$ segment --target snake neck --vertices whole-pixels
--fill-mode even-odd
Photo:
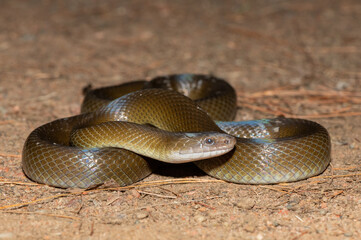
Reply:
[[[147,125],[141,125],[133,123],[116,121],[99,124],[89,127],[79,129],[74,131],[71,136],[71,144],[79,147],[88,149],[95,148],[114,147],[123,148],[151,158],[170,163],[184,163],[219,156],[232,150],[236,142],[235,138],[227,134],[215,132],[188,133],[178,132],[179,133],[170,132]]]

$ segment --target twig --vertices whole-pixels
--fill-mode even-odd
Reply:
[[[266,185],[260,185],[261,188],[264,188],[276,191],[283,193],[289,193],[289,191],[282,190],[277,188],[278,187],[273,187]]]
[[[37,186],[41,186],[43,184],[34,183],[22,182],[12,181],[8,181],[0,180],[0,184],[8,184],[23,185]]]
[[[163,195],[149,192],[143,191],[138,190],[138,192],[144,194],[158,197],[163,198],[170,198],[174,199],[178,197],[175,196]]]
[[[251,93],[244,93],[240,94],[244,97],[249,98],[254,98],[275,97],[282,97],[280,96],[287,97],[304,97],[315,96],[334,97],[361,97],[361,95],[359,92],[345,91],[341,91],[327,90],[329,91],[321,90],[323,91],[315,90],[298,89],[290,90],[281,90],[281,91],[277,88],[275,89],[274,89],[262,91]]]
[[[21,155],[15,154],[1,153],[0,152],[0,156],[6,157],[10,157],[21,158]]]
[[[79,220],[77,221],[81,220],[81,218],[70,216],[54,214],[49,213],[33,212],[26,212],[10,210],[7,210],[2,212],[7,213],[24,214],[32,214],[48,216],[62,218],[70,219],[75,220]]]
[[[336,53],[361,53],[361,49],[355,46],[336,46],[334,47],[313,47],[309,48],[311,49],[319,54]]]
[[[5,121],[0,121],[0,125],[11,124],[15,122],[12,120],[3,120]]]
[[[337,113],[338,112],[334,113],[319,114],[301,115],[296,115],[298,114],[291,115],[285,114],[285,117],[298,118],[323,118],[340,117],[357,116],[361,116],[361,112],[351,112]]]
[[[332,169],[337,170],[350,170],[355,169],[361,167],[359,166],[349,166],[351,167],[347,167],[341,168],[343,167],[335,168],[335,167]]]
[[[159,189],[172,193],[174,196],[179,197],[180,195],[176,193],[175,192],[170,190],[163,187],[158,187]]]
[[[48,200],[53,199],[60,198],[58,197],[63,197],[73,195],[76,193],[65,193],[63,194],[53,195],[48,197],[37,199],[29,202],[21,203],[14,204],[10,205],[1,206],[0,209],[15,208],[21,207],[32,204]],[[81,192],[77,193],[79,194],[83,193]]]
[[[203,203],[198,201],[195,202],[195,203],[203,206],[210,209],[215,210],[216,208]]]
[[[248,104],[243,102],[240,104],[244,107],[246,107],[253,110],[259,111],[261,112],[270,114],[278,116],[276,115],[283,115],[283,113],[281,112],[277,112],[267,109],[263,107],[261,107],[254,105]]]
[[[361,176],[361,173],[354,173],[356,174],[352,174],[336,175],[332,175],[318,176],[312,177],[312,179],[319,178],[339,178],[348,177],[357,176]]]

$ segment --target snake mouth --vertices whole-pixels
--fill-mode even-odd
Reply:
[[[204,152],[183,153],[178,153],[172,154],[171,159],[172,159],[172,163],[186,163],[201,160],[207,159],[215,157],[220,156],[229,152],[234,148],[232,147],[233,148],[229,148],[221,150],[216,150]]]

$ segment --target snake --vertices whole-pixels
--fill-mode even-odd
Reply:
[[[52,121],[41,126],[32,131],[25,141],[22,154],[22,169],[27,177],[36,182],[62,188],[89,188],[113,181],[122,186],[130,185],[150,175],[157,168],[157,162],[180,163],[192,162],[208,175],[229,182],[244,184],[271,184],[303,180],[324,172],[331,160],[331,151],[330,136],[325,127],[313,121],[302,119],[281,117],[243,121],[233,121],[238,110],[236,91],[228,82],[215,76],[198,74],[175,74],[156,77],[150,81],[139,80],[108,87],[86,89],[84,101],[81,106],[81,114]]]

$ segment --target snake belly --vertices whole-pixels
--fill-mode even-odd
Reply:
[[[224,80],[205,75],[182,74],[158,77],[150,81],[137,81],[110,87],[88,90],[82,105],[82,114],[67,118],[59,119],[41,126],[31,132],[23,147],[22,162],[23,172],[33,181],[63,188],[88,188],[112,180],[123,186],[132,184],[149,175],[155,167],[147,158],[132,151],[113,147],[98,148],[100,147],[83,148],[73,145],[71,138],[75,130],[88,128],[109,122],[122,121],[159,129],[172,133],[188,133],[211,132],[226,133],[234,136],[236,140],[234,149],[224,155],[194,162],[198,167],[211,176],[231,182],[250,184],[267,184],[297,181],[322,173],[329,165],[331,148],[329,134],[323,126],[309,120],[284,118],[267,119],[239,122],[232,122],[236,112],[236,95],[234,89]],[[96,141],[94,134],[83,135],[91,141]],[[145,138],[138,138],[139,146],[144,145]],[[120,136],[120,140],[129,141],[128,138]],[[162,145],[162,139],[157,141]]]

